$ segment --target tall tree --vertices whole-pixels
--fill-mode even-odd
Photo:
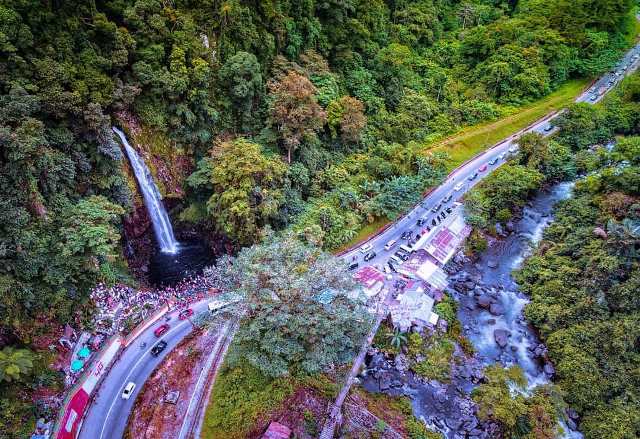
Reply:
[[[246,314],[234,339],[237,348],[234,352],[258,368],[266,376],[279,376],[298,373],[313,374],[333,366],[348,363],[356,353],[371,323],[371,317],[365,306],[359,289],[347,271],[343,261],[315,247],[304,244],[290,234],[278,237],[270,237],[263,243],[242,250],[236,258],[223,258],[211,272],[225,282],[225,290],[244,298],[241,306]]]
[[[216,144],[210,151],[209,156],[200,161],[197,171],[189,177],[188,182],[192,187],[205,189],[205,193],[211,191],[205,207],[217,229],[243,246],[259,241],[261,229],[275,217],[284,199],[283,189],[288,168],[278,157],[269,157],[264,154],[261,146],[242,138]]]
[[[287,161],[291,164],[292,152],[298,148],[304,136],[311,136],[322,127],[326,118],[325,113],[317,102],[315,95],[316,89],[307,77],[294,71],[290,71],[279,80],[273,81],[269,84],[271,104],[270,111],[270,124],[276,131],[280,141],[287,151]]]

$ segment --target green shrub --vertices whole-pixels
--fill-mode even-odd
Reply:
[[[236,367],[230,368],[225,365],[216,380],[211,397],[211,403],[206,412],[203,427],[203,436],[212,439],[230,439],[244,437],[253,426],[258,418],[277,406],[286,398],[292,394],[296,385],[296,380],[289,377],[273,379],[264,376],[254,367],[241,360]]]

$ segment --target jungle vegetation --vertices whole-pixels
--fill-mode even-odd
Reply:
[[[328,250],[344,245],[366,224],[395,217],[446,174],[447,155],[430,153],[429,145],[465,126],[495,119],[550,93],[570,78],[594,76],[613,66],[634,27],[632,0],[416,0],[306,0],[302,1],[196,0],[122,0],[66,1],[5,0],[0,6],[0,313],[0,345],[37,351],[39,338],[66,323],[82,324],[89,289],[97,282],[129,281],[122,245],[122,216],[131,210],[133,197],[123,170],[123,155],[109,128],[134,116],[143,126],[171,139],[198,164],[187,183],[187,196],[171,215],[210,233],[224,235],[240,248],[261,241],[265,228],[294,230]],[[32,407],[29,394],[52,380],[42,367],[32,367],[1,383],[2,436],[20,438],[38,412]]]

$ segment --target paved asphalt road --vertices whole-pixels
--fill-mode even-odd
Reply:
[[[169,345],[158,357],[151,356],[149,351],[158,340],[153,334],[154,329],[166,321],[162,319],[146,331],[130,346],[122,354],[102,383],[98,396],[91,405],[82,426],[79,437],[83,439],[110,439],[121,438],[125,429],[128,417],[138,393],[154,369],[163,359],[192,329],[190,322],[177,320],[177,312],[173,312],[170,322],[170,331],[162,337]],[[383,265],[400,244],[406,241],[399,238],[404,231],[412,231],[416,233],[424,228],[416,226],[417,218],[426,217],[426,225],[430,225],[436,214],[431,212],[431,208],[439,203],[447,194],[453,194],[452,199],[442,207],[438,213],[458,200],[472,187],[490,172],[505,162],[504,157],[514,145],[514,139],[518,136],[511,136],[495,147],[480,155],[456,171],[440,186],[424,198],[422,202],[383,233],[375,237],[367,242],[377,254],[367,265]],[[620,81],[623,76],[638,68],[640,56],[640,44],[629,50],[614,72],[606,75],[595,83],[591,88],[578,97],[576,101],[593,103],[597,102]],[[549,136],[554,130],[551,122],[557,115],[531,126],[527,131],[532,131]],[[357,248],[343,255],[344,260],[351,262],[354,257],[363,266],[363,254]],[[130,399],[124,400],[121,395],[125,385],[130,381],[136,383],[136,388]],[[384,250],[385,243],[393,239],[398,241],[393,250],[388,252]],[[207,301],[203,301],[193,306],[195,312],[206,310]],[[497,158],[496,165],[489,165],[486,171],[478,172],[481,166]],[[479,176],[472,181],[467,178],[477,172]],[[461,182],[463,187],[455,192],[454,187]],[[143,350],[139,344],[144,341],[148,344]]]
[[[123,352],[101,384],[98,395],[91,405],[81,428],[79,437],[89,439],[113,439],[122,437],[126,427],[129,414],[136,398],[144,383],[164,358],[192,329],[192,325],[189,320],[179,320],[177,310],[168,315],[172,317],[168,322],[163,318],[146,330]],[[165,340],[168,344],[164,351],[157,357],[151,355],[150,350],[160,339]],[[121,397],[124,387],[129,382],[136,382],[136,387],[130,398],[126,400]],[[159,326],[167,322],[171,329],[160,338],[155,337],[153,331]],[[191,306],[195,313],[206,311],[209,300],[204,300]],[[141,348],[142,342],[146,342],[146,348]]]
[[[382,233],[361,244],[366,246],[366,252],[359,249],[363,247],[355,248],[341,256],[349,264],[358,263],[360,267],[367,265],[372,265],[382,268],[386,266],[391,255],[398,250],[399,245],[406,244],[407,240],[401,238],[403,233],[409,231],[413,232],[412,237],[415,241],[415,235],[424,230],[426,226],[433,228],[432,222],[446,207],[451,207],[462,198],[464,194],[492,171],[504,163],[509,154],[509,150],[514,151],[517,147],[516,142],[521,133],[509,137],[496,146],[486,151],[458,169],[407,214],[396,222]],[[613,71],[603,76],[577,98],[576,102],[596,103],[600,101],[606,93],[613,89],[622,78],[637,69],[640,64],[640,43],[626,53]],[[561,113],[557,113],[529,127],[525,132],[536,132],[544,136],[550,135],[554,132],[553,121]],[[384,249],[385,245],[392,240],[398,241],[389,252]],[[368,261],[364,261],[365,254],[373,252],[377,255]],[[418,226],[416,221],[421,218],[427,219],[423,226]],[[434,214],[431,209],[441,203],[442,207]],[[449,194],[453,195],[448,203],[442,200]],[[487,168],[484,172],[478,171],[486,163]],[[457,192],[454,187],[459,184],[463,185]],[[476,179],[469,180],[469,177],[477,173]],[[490,161],[497,159],[496,163],[491,166]]]

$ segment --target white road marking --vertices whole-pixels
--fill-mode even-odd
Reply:
[[[141,362],[146,359],[147,354],[149,354],[155,344],[151,344],[153,345],[146,351],[143,354],[133,366],[122,384],[119,391],[113,401],[103,422],[103,424],[99,438],[100,439],[104,438],[104,431],[107,425],[107,422],[114,407],[117,401],[121,400],[120,396],[123,388],[128,383],[129,379]],[[164,337],[179,329],[187,324],[191,324],[187,321],[184,321],[176,326],[165,334]],[[162,341],[162,338],[158,339]],[[140,389],[138,386],[138,392]]]

